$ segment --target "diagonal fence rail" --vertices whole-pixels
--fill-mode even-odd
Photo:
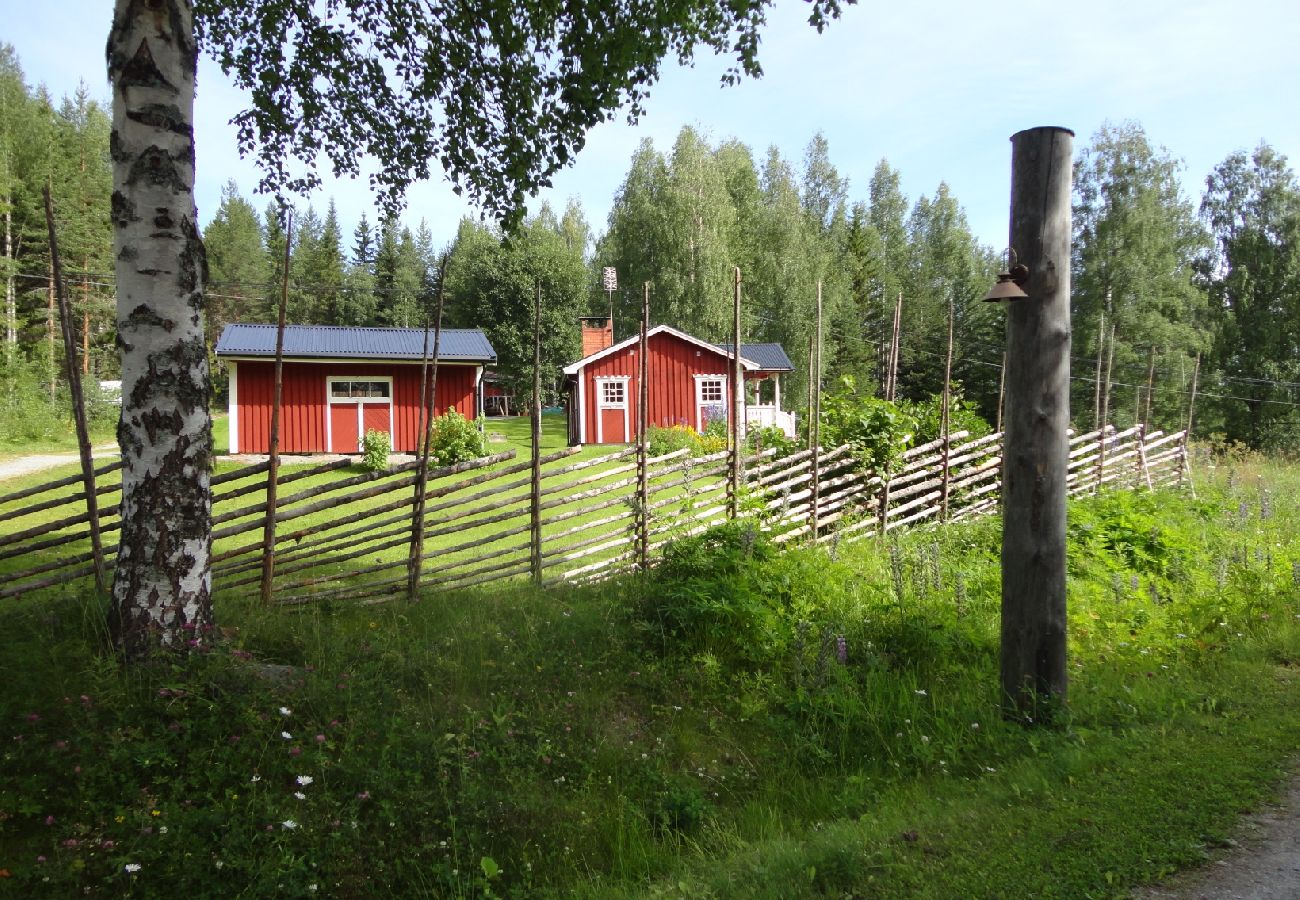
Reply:
[[[276,603],[292,606],[316,602],[381,602],[404,594],[413,565],[420,588],[457,589],[538,573],[544,585],[591,581],[653,565],[669,541],[700,532],[729,519],[729,451],[694,458],[684,450],[646,459],[645,480],[640,479],[635,447],[584,459],[572,447],[541,457],[534,504],[532,461],[517,459],[512,451],[430,470],[424,482],[421,553],[411,555],[419,462],[404,463],[380,472],[356,472],[348,459],[311,466],[279,476],[272,588]],[[864,471],[848,446],[776,456],[770,449],[744,459],[738,511],[774,532],[777,542],[855,540],[926,522],[954,521],[994,512],[999,504],[1002,434],[974,438],[957,431],[950,438],[909,449],[887,473]],[[80,474],[0,496],[0,600],[70,584],[81,589],[94,572],[87,499]],[[1147,489],[1184,482],[1188,477],[1186,434],[1109,427],[1070,438],[1068,489],[1075,496],[1110,488]],[[257,591],[266,557],[263,539],[266,462],[213,475],[213,584],[218,595]],[[96,469],[99,530],[106,535],[120,528],[120,462]],[[111,540],[103,550],[110,568],[117,552]],[[645,563],[638,556],[639,533],[645,534]]]

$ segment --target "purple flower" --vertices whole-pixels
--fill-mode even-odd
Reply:
[[[836,636],[836,659],[842,664],[847,663],[847,643],[846,638],[842,635]]]

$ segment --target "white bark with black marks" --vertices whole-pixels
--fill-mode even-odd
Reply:
[[[111,145],[114,185],[112,212],[117,290],[117,329],[122,361],[122,414],[117,433],[123,456],[121,540],[114,583],[110,625],[115,643],[130,659],[145,656],[156,648],[186,649],[204,641],[212,625],[210,560],[211,529],[209,380],[205,342],[203,293],[206,265],[193,196],[194,172],[193,112],[196,57],[191,4],[182,0],[117,0],[107,51],[114,100]]]

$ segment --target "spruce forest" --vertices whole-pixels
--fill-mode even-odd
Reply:
[[[732,267],[743,271],[745,339],[782,343],[796,364],[788,395],[803,396],[817,284],[822,283],[827,338],[822,360],[829,384],[842,391],[873,394],[884,377],[895,304],[902,296],[898,397],[921,400],[942,390],[948,303],[955,309],[954,379],[970,407],[992,422],[998,402],[1003,320],[994,305],[979,302],[1003,262],[1002,249],[982,245],[971,233],[961,204],[944,183],[916,199],[903,195],[899,168],[883,159],[870,174],[840,172],[825,138],[813,134],[799,160],[684,128],[670,148],[643,141],[634,154],[603,231],[589,223],[576,200],[560,212],[541,204],[512,235],[466,218],[450,248],[437,247],[424,218],[437,211],[410,210],[415,230],[383,212],[342,223],[329,198],[293,209],[288,316],[291,323],[417,327],[425,322],[443,254],[448,253],[445,326],[484,328],[500,357],[499,372],[520,385],[529,377],[532,291],[544,286],[543,358],[549,402],[558,401],[559,369],[579,356],[575,317],[614,313],[617,340],[635,329],[643,282],[651,282],[651,319],[718,342],[729,338]],[[1116,426],[1144,420],[1169,429],[1183,424],[1195,389],[1197,434],[1266,450],[1292,448],[1300,438],[1300,186],[1288,161],[1266,144],[1230,155],[1205,176],[1201,197],[1184,194],[1177,150],[1161,147],[1135,122],[1109,123],[1082,143],[1074,176],[1073,416],[1083,423],[1103,399]],[[4,352],[0,357],[0,431],[12,436],[67,415],[41,188],[52,184],[61,248],[75,314],[81,371],[102,380],[117,377],[107,114],[86,89],[58,100],[27,82],[14,49],[0,46],[0,214],[3,218]],[[288,209],[270,201],[257,205],[230,181],[204,233],[210,272],[207,295],[210,342],[227,322],[272,322],[283,271]],[[621,289],[608,297],[600,287],[603,267],[616,268]],[[222,372],[214,366],[216,396],[223,395]]]

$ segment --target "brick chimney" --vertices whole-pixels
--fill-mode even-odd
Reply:
[[[607,348],[613,344],[613,334],[612,317],[581,317],[579,321],[582,341],[582,359]]]

